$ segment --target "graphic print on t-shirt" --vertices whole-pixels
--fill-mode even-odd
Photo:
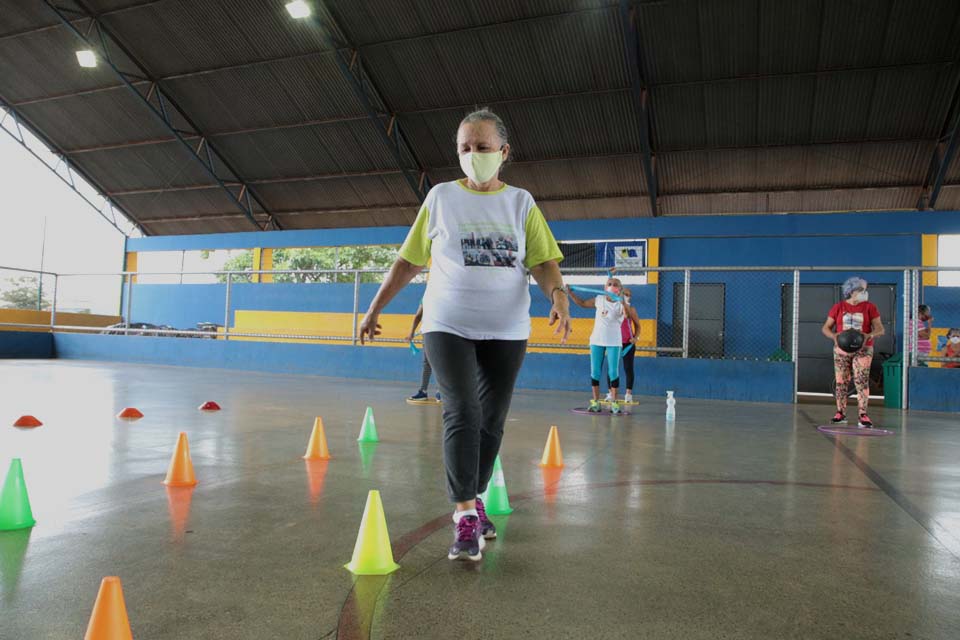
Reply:
[[[507,267],[511,268],[517,266],[519,246],[512,227],[508,225],[484,224],[461,225],[459,231],[464,267]]]
[[[842,323],[843,330],[850,329],[854,329],[859,331],[863,331],[864,317],[862,313],[848,313],[843,314]]]

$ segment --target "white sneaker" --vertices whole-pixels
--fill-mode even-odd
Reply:
[[[625,403],[629,403],[633,402],[633,398],[631,393],[627,392],[624,397],[624,401]]]
[[[605,397],[604,400],[606,402],[610,402],[612,399],[612,393],[610,393],[608,392]]]

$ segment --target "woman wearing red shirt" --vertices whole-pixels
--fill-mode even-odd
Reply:
[[[841,286],[844,300],[831,308],[822,329],[822,334],[834,341],[834,360],[836,387],[835,393],[837,412],[832,419],[833,423],[847,422],[846,413],[849,383],[852,376],[856,390],[859,416],[858,427],[872,428],[873,424],[867,413],[869,393],[869,376],[872,360],[874,338],[885,334],[879,311],[876,306],[868,301],[867,282],[859,277],[851,277]],[[864,333],[864,346],[857,353],[847,353],[837,346],[837,334],[849,329],[854,329]]]

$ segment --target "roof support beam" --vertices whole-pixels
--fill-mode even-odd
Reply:
[[[334,60],[343,78],[348,82],[370,121],[393,156],[407,183],[419,202],[423,201],[431,186],[423,165],[419,160],[394,113],[390,111],[389,107],[368,73],[359,49],[350,43],[329,9],[321,2],[317,2],[318,11],[305,21],[318,32],[329,48],[334,51]],[[382,120],[385,114],[388,121]]]
[[[17,110],[0,97],[0,111],[5,111],[0,118],[0,128],[32,155],[42,163],[112,226],[124,236],[128,235],[117,223],[116,212],[119,211],[136,228],[146,236],[146,230],[131,215],[110,197],[104,194],[104,190],[90,177],[75,165],[47,138],[41,134],[37,128],[29,124]],[[28,129],[32,135],[45,145],[57,158],[56,164],[51,163],[50,159],[42,155],[32,148],[24,134],[24,128]],[[98,204],[79,188],[73,175],[78,175],[103,198],[103,202]]]
[[[58,21],[56,23],[3,34],[0,34],[0,41],[18,38],[44,32],[58,29],[62,27],[62,23]],[[101,18],[106,16],[118,14],[154,5],[164,1],[165,0],[147,0],[140,3],[125,6],[101,12],[95,15],[96,18]],[[69,13],[75,13],[72,9],[64,9]],[[86,18],[77,16],[82,20]]]
[[[65,10],[49,0],[42,0],[68,30],[88,48],[98,52],[104,62],[124,85],[162,124],[212,180],[217,183],[235,207],[259,230],[278,226],[267,208],[249,188],[243,188],[244,182],[223,156],[213,148],[205,136],[189,117],[150,75],[143,66],[98,19],[93,16],[80,0],[72,0],[91,21],[90,35],[96,35],[95,41],[77,28],[69,14],[79,13],[72,10]],[[202,151],[187,141],[179,127],[174,124],[173,117],[187,124],[195,136],[206,142]],[[121,71],[112,58],[111,48],[118,50],[137,70],[136,75]],[[239,194],[225,184],[226,179],[220,175],[220,166],[225,169],[241,187]],[[269,216],[266,225],[262,226],[256,219],[253,206],[255,202]],[[134,82],[145,78],[151,84],[146,96],[135,87]]]
[[[635,107],[637,111],[640,136],[641,160],[652,216],[658,216],[657,197],[658,186],[654,156],[652,148],[652,121],[648,86],[644,80],[642,44],[639,23],[639,9],[635,7],[632,0],[620,0],[620,18],[624,39],[626,60]]]
[[[960,142],[960,74],[955,81],[954,93],[937,141],[932,153],[930,164],[921,189],[921,193],[917,203],[917,210],[930,210],[934,209],[945,179]]]

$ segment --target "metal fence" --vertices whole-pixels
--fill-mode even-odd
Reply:
[[[615,274],[633,294],[631,302],[642,321],[636,351],[640,356],[785,362],[794,365],[794,392],[832,393],[832,345],[820,332],[830,307],[840,300],[840,284],[850,275],[860,275],[870,282],[871,301],[879,306],[887,334],[875,341],[875,393],[883,393],[882,366],[885,360],[900,353],[910,366],[960,367],[960,344],[950,348],[949,327],[938,325],[935,318],[960,318],[960,287],[952,284],[957,272],[948,268],[886,266],[882,267],[656,267],[618,270]],[[18,286],[15,294],[0,296],[16,305],[50,312],[49,322],[4,322],[2,326],[62,331],[222,339],[315,341],[358,344],[358,325],[375,288],[387,271],[383,269],[183,272],[185,276],[215,276],[224,290],[219,305],[207,295],[194,296],[208,309],[220,308],[214,315],[186,328],[154,322],[138,297],[152,286],[137,280],[170,273],[125,272],[102,274],[61,274],[0,267],[0,278],[14,279]],[[302,326],[262,329],[240,326],[239,315],[245,312],[235,295],[240,285],[247,301],[266,293],[258,287],[280,286],[254,281],[283,276],[329,289],[309,289],[311,284],[284,284],[304,288],[302,295],[321,295],[338,287],[337,295],[353,302],[319,331]],[[83,289],[93,284],[115,291],[114,308],[107,310],[120,321],[111,326],[82,326],[90,323],[64,322],[61,303],[67,290],[74,299],[83,299]],[[563,268],[565,283],[600,291],[610,273],[604,268]],[[570,344],[562,345],[550,338],[531,341],[530,347],[563,350],[584,350],[588,337],[580,330]],[[919,304],[929,304],[934,320],[929,326],[918,318]],[[547,301],[534,296],[534,316],[546,315]],[[388,335],[378,340],[383,343],[403,343],[404,338]],[[904,369],[901,392],[906,400],[909,369]],[[921,337],[930,327],[932,348],[927,350]],[[580,310],[573,314],[589,324],[590,310]],[[179,285],[156,285],[176,289]]]

